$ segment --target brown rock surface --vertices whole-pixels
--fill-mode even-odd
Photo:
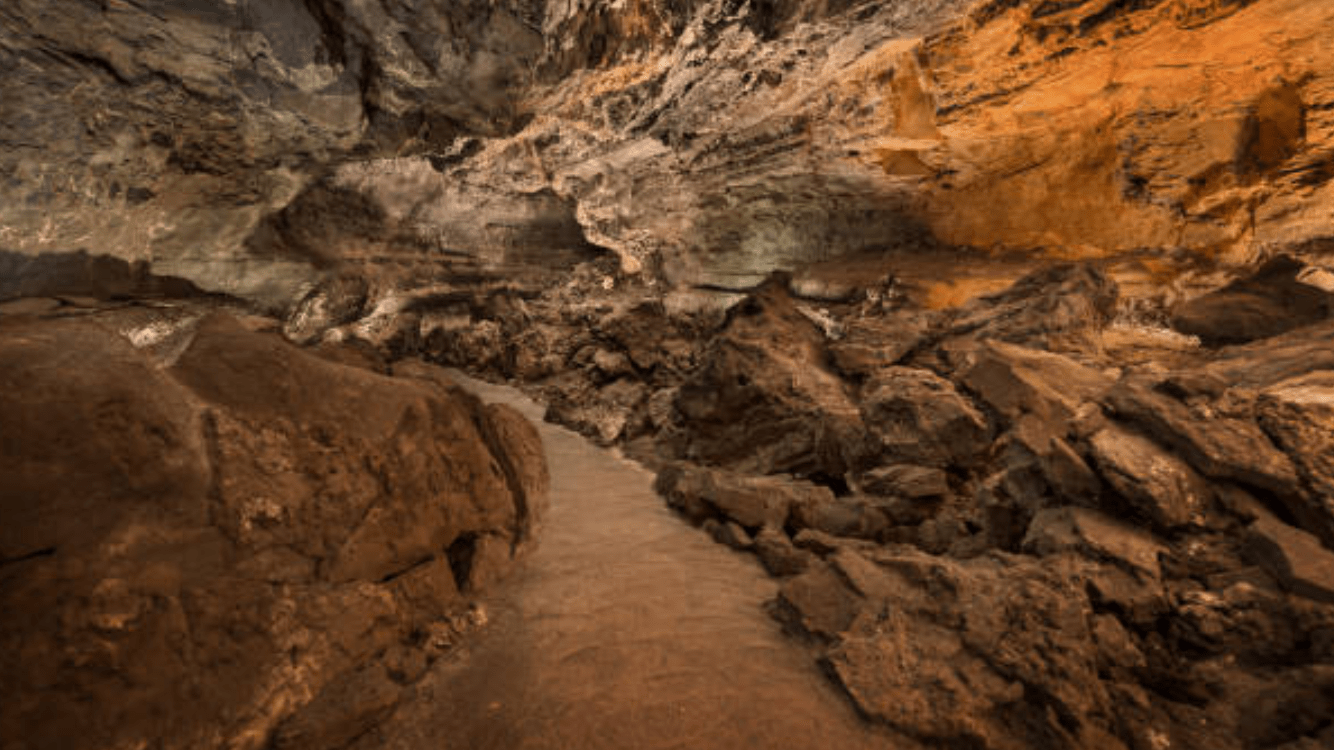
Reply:
[[[414,644],[414,632],[447,618],[465,604],[457,589],[503,570],[545,500],[545,467],[531,427],[513,414],[484,408],[470,396],[422,380],[393,379],[298,352],[273,334],[254,334],[226,315],[205,316],[175,364],[165,368],[95,321],[1,320],[0,503],[6,521],[0,534],[0,605],[8,614],[0,628],[0,679],[8,699],[0,714],[5,746],[47,748],[79,746],[242,747],[338,747],[392,710],[400,689],[379,663],[389,651]],[[488,538],[504,545],[497,553],[481,554]]]

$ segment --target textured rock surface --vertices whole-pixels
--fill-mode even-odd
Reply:
[[[504,273],[530,263],[559,265],[603,247],[615,252],[629,271],[647,270],[679,284],[749,287],[770,271],[855,252],[948,246],[1039,251],[1038,257],[1117,258],[1126,273],[1170,278],[1196,259],[1236,264],[1276,247],[1313,260],[1328,256],[1333,68],[1324,40],[1334,29],[1334,10],[1293,0],[1152,2],[957,0],[863,6],[821,0],[592,3],[297,2],[75,4],[50,14],[38,0],[9,3],[0,19],[0,53],[9,69],[0,134],[6,175],[0,249],[26,257],[83,251],[146,264],[151,272],[280,306],[292,305],[335,266],[411,286],[452,269]],[[53,290],[65,284],[64,271],[41,263],[24,270]]]
[[[167,361],[115,334],[116,320],[107,316],[45,320],[11,316],[1,320],[0,503],[6,521],[0,535],[0,601],[8,614],[0,628],[0,681],[9,699],[0,711],[0,734],[6,747],[130,746],[259,748],[340,746],[392,711],[402,687],[423,671],[396,665],[433,658],[432,631],[446,638],[468,619],[465,591],[505,570],[515,547],[529,535],[545,501],[546,475],[538,436],[522,418],[421,379],[387,377],[301,353],[275,335],[253,333],[229,316],[215,313],[193,321],[191,337]]]

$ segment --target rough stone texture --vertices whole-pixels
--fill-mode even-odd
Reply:
[[[757,530],[763,527],[783,528],[788,522],[790,514],[798,507],[823,505],[834,502],[834,495],[829,489],[806,482],[782,477],[757,477],[701,467],[678,465],[660,472],[654,488],[666,498],[669,504],[680,509],[689,517],[698,518],[707,513],[718,514],[749,529]]]
[[[1291,456],[1311,492],[1304,502],[1290,504],[1292,511],[1306,529],[1323,539],[1326,545],[1334,550],[1334,372],[1321,372],[1281,382],[1264,391],[1258,401],[1257,410],[1261,427]]]
[[[680,457],[760,474],[786,473],[840,477],[860,456],[864,448],[862,419],[843,382],[827,368],[823,333],[798,310],[787,293],[785,279],[775,277],[730,311],[725,327],[708,345],[699,367],[681,386],[675,403],[688,435]]]
[[[1207,482],[1183,461],[1146,438],[1116,426],[1109,426],[1089,438],[1091,454],[1101,473],[1114,490],[1155,525],[1165,530],[1191,525],[1203,525],[1213,494]]]
[[[1216,479],[1233,479],[1287,497],[1300,496],[1300,481],[1291,460],[1278,450],[1254,422],[1219,416],[1196,416],[1187,405],[1140,383],[1124,379],[1107,395],[1107,403],[1119,416],[1140,426],[1156,439],[1176,450],[1202,474]]]
[[[862,475],[861,482],[862,490],[872,494],[913,498],[941,497],[950,493],[947,474],[942,469],[906,464],[898,464],[872,470]]]
[[[1285,255],[1272,259],[1261,266],[1251,275],[1233,282],[1223,288],[1198,297],[1178,306],[1173,312],[1171,322],[1173,327],[1184,333],[1197,336],[1208,346],[1241,343],[1272,336],[1326,319],[1334,312],[1334,295],[1320,287],[1303,282],[1301,278],[1307,267],[1300,261]]]
[[[1119,295],[1118,285],[1102,271],[1087,264],[1055,264],[1027,274],[999,293],[978,298],[958,310],[947,324],[946,333],[951,336],[967,335],[978,340],[996,339],[1042,348],[1054,348],[1085,343],[1111,318]]]
[[[916,462],[941,467],[956,463],[966,463],[989,445],[990,428],[986,419],[968,399],[957,391],[952,383],[926,370],[891,366],[881,370],[862,390],[862,414],[865,424],[879,438],[884,455],[892,460]]]
[[[0,628],[0,679],[8,699],[0,710],[0,735],[7,746],[50,748],[77,746],[242,747],[337,747],[391,710],[400,690],[378,663],[389,651],[412,645],[413,629],[444,621],[465,602],[457,592],[505,566],[545,500],[545,470],[535,432],[516,415],[489,410],[459,391],[412,379],[393,379],[300,352],[273,335],[252,333],[229,316],[214,314],[197,321],[192,340],[169,368],[113,333],[101,319],[1,320],[0,507],[6,520],[0,533],[0,605],[9,615]]]
[[[1081,507],[1064,507],[1040,511],[1033,519],[1023,543],[1024,550],[1037,554],[1047,555],[1069,550],[1079,550],[1093,557],[1121,565],[1132,572],[1149,575],[1156,579],[1162,574],[1158,555],[1166,551],[1166,546],[1147,532],[1099,511]]]
[[[976,350],[963,355],[959,375],[960,382],[994,410],[1011,422],[1019,420],[1023,415],[1031,415],[1044,422],[1061,424],[1070,422],[1081,404],[1099,400],[1114,384],[1113,379],[1097,370],[1060,355],[996,341],[989,341]]]
[[[1286,587],[1298,595],[1334,604],[1334,552],[1322,547],[1315,536],[1286,525],[1273,518],[1261,518],[1248,528],[1246,539],[1248,553]]]
[[[0,251],[28,255],[76,251],[147,263],[154,274],[184,277],[206,288],[277,304],[293,303],[318,276],[322,260],[291,244],[266,242],[260,228],[269,215],[291,206],[328,162],[397,151],[447,150],[459,134],[502,135],[518,122],[513,93],[543,49],[540,31],[529,27],[534,8],[526,4],[341,2],[336,0],[223,3],[73,3],[54,12],[41,0],[21,0],[0,12],[0,59],[12,73],[3,82],[4,113],[0,116],[0,157],[7,180],[0,204]],[[37,262],[26,269],[31,278],[58,287],[65,283],[61,269]]]

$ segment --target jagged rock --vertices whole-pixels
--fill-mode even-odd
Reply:
[[[1293,379],[1312,372],[1334,369],[1334,320],[1242,346],[1229,347],[1220,351],[1216,360],[1205,366],[1205,372],[1223,382],[1235,386],[1263,389],[1285,380]]]
[[[717,542],[738,551],[746,551],[752,548],[754,541],[748,532],[740,525],[734,521],[720,521],[711,518],[704,521],[703,528]]]
[[[1166,530],[1192,525],[1201,527],[1212,501],[1213,493],[1208,483],[1183,461],[1148,439],[1128,430],[1113,425],[1101,430],[1089,439],[1090,452],[1102,475],[1116,492],[1159,528]]]
[[[1288,502],[1288,507],[1305,528],[1320,537],[1328,547],[1334,549],[1334,373],[1322,372],[1283,381],[1264,391],[1257,400],[1257,416],[1266,433],[1293,459],[1311,494],[1303,501]]]
[[[1114,384],[1114,380],[1103,373],[1059,354],[1036,350],[997,341],[988,341],[963,355],[958,377],[960,382],[998,413],[1013,423],[1026,415],[1058,425],[1070,422],[1081,404],[1099,400]],[[1061,427],[1053,427],[1059,435]]]
[[[1111,319],[1119,294],[1118,286],[1104,272],[1089,265],[1077,264],[1057,264],[1030,273],[1000,293],[981,297],[960,310],[946,326],[947,335],[955,337],[968,336],[977,340],[991,339],[1043,348],[1051,348],[1058,345],[1084,345]]]
[[[110,260],[143,261],[153,274],[187,278],[202,287],[239,294],[278,308],[294,302],[328,265],[330,248],[287,242],[312,225],[350,226],[344,212],[315,210],[315,216],[266,224],[268,216],[287,206],[331,162],[361,155],[445,149],[462,133],[498,134],[515,129],[516,114],[510,96],[542,50],[541,34],[522,23],[520,4],[339,2],[282,0],[252,5],[183,6],[160,1],[130,5],[86,4],[51,15],[42,3],[25,1],[9,5],[0,56],[15,74],[4,81],[3,158],[5,173],[30,175],[26,143],[43,142],[46,156],[41,173],[5,185],[0,220],[24,239],[5,244],[21,256],[49,260],[98,238],[88,251]],[[25,277],[61,281],[48,263],[27,266]],[[50,191],[51,180],[81,187],[76,191]],[[78,88],[78,99],[51,95]]]
[[[804,481],[783,477],[755,477],[722,470],[679,464],[660,471],[654,489],[666,498],[669,504],[683,510],[687,516],[697,517],[702,513],[719,514],[750,529],[758,529],[765,526],[783,529],[794,510],[809,506],[823,506],[836,501],[830,489]]]
[[[927,339],[928,326],[918,315],[900,314],[887,317],[865,317],[848,321],[842,338],[828,345],[833,365],[841,374],[851,378],[866,379],[884,368],[897,365]]]
[[[593,365],[601,375],[610,378],[634,374],[634,368],[628,356],[622,352],[614,352],[599,348],[593,355]]]
[[[302,353],[274,334],[256,334],[223,314],[200,319],[187,348],[166,367],[90,319],[0,321],[0,422],[0,510],[5,518],[0,544],[6,575],[0,586],[0,605],[11,614],[0,627],[1,669],[11,699],[0,710],[0,735],[39,749],[82,744],[261,747],[272,737],[282,746],[324,747],[346,740],[397,702],[397,692],[372,665],[383,653],[412,643],[411,631],[464,605],[457,588],[468,572],[450,563],[462,540],[490,535],[504,564],[545,500],[545,472],[535,432],[455,389],[414,378],[390,378]],[[497,569],[476,559],[470,577]]]
[[[798,575],[807,569],[816,558],[810,551],[797,548],[782,530],[771,527],[764,527],[754,538],[753,550],[767,571],[772,575],[779,577]]]
[[[1016,422],[1013,429],[1004,436],[1003,461],[1011,468],[1033,466],[1039,471],[1052,493],[1071,502],[1086,503],[1099,495],[1102,486],[1097,476],[1084,459],[1064,437],[1061,426],[1026,414]]]
[[[824,334],[800,313],[786,292],[786,279],[772,278],[729,312],[726,326],[708,345],[699,368],[680,387],[676,401],[685,441],[683,457],[757,474],[787,473],[841,477],[863,450],[863,428],[858,410],[847,394],[843,382],[825,368]]]
[[[384,667],[374,664],[329,682],[313,699],[281,724],[275,734],[271,745],[277,750],[313,750],[344,746],[391,715],[400,698],[400,687],[391,680]]]
[[[877,468],[863,474],[861,478],[861,487],[863,491],[871,494],[889,496],[898,496],[911,499],[941,497],[951,493],[946,472],[938,468],[905,464],[898,464],[891,466]]]
[[[1106,402],[1118,416],[1139,426],[1157,441],[1175,450],[1203,475],[1213,478],[1233,480],[1269,491],[1285,499],[1301,494],[1300,482],[1291,460],[1278,450],[1255,423],[1217,415],[1196,416],[1185,404],[1131,380],[1123,379],[1108,394]]]
[[[810,635],[832,640],[844,633],[852,624],[862,605],[861,598],[835,570],[830,564],[820,561],[809,563],[805,571],[785,582],[779,590],[779,604],[786,608],[789,621]]]
[[[797,529],[814,529],[832,536],[863,539],[878,539],[887,528],[885,515],[874,502],[862,497],[848,496],[794,505],[790,525]]]
[[[1034,517],[1023,542],[1023,549],[1035,554],[1047,555],[1069,550],[1080,551],[1093,557],[1115,562],[1131,571],[1146,574],[1156,579],[1162,575],[1158,556],[1167,548],[1151,534],[1096,510],[1071,506],[1041,510]]]
[[[578,382],[572,390],[563,390],[553,387],[547,389],[548,403],[545,420],[569,427],[606,445],[614,444],[620,438],[632,438],[642,433],[644,422],[648,419],[643,410],[648,397],[648,387],[637,379],[621,378],[599,388]]]
[[[879,438],[884,455],[893,460],[939,466],[968,463],[989,446],[990,428],[984,415],[948,381],[928,371],[914,368],[894,367],[882,370],[864,386],[862,393],[862,418],[870,430]]]
[[[355,321],[361,316],[369,298],[369,286],[365,279],[357,276],[341,276],[324,282],[305,296],[294,308],[283,325],[283,334],[297,344],[308,344],[320,338],[329,329]]]
[[[824,596],[804,608],[823,634],[843,634],[825,657],[832,671],[864,714],[928,743],[964,743],[987,748],[1121,746],[1109,724],[1110,701],[1097,672],[1099,653],[1088,625],[1090,608],[1076,574],[991,556],[960,562],[919,554],[880,554],[874,564],[839,553],[841,575],[809,574],[808,585],[820,585]],[[846,603],[853,591],[861,592],[859,599]]]
[[[1322,546],[1316,537],[1272,518],[1260,518],[1247,528],[1246,541],[1248,554],[1281,582],[1288,589],[1299,595],[1328,603],[1334,603],[1334,553]]]
[[[1198,297],[1178,306],[1173,312],[1171,322],[1174,328],[1184,333],[1197,336],[1208,346],[1242,343],[1277,335],[1292,329],[1324,320],[1334,313],[1334,296],[1324,289],[1302,282],[1299,278],[1307,266],[1300,261],[1287,255],[1279,255],[1269,260],[1248,276],[1233,282],[1219,290]]]

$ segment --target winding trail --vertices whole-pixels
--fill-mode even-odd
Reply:
[[[541,422],[541,408],[513,390],[457,377],[486,400],[510,403],[540,426],[552,475],[551,505],[538,537],[538,546],[489,604],[490,623],[464,652],[439,663],[395,716],[356,746],[400,749],[463,748],[470,750],[618,750],[780,748],[868,749],[917,747],[860,720],[849,703],[819,672],[813,658],[799,643],[785,636],[762,607],[778,588],[753,559],[719,546],[672,514],[651,489],[651,473],[567,430]]]

